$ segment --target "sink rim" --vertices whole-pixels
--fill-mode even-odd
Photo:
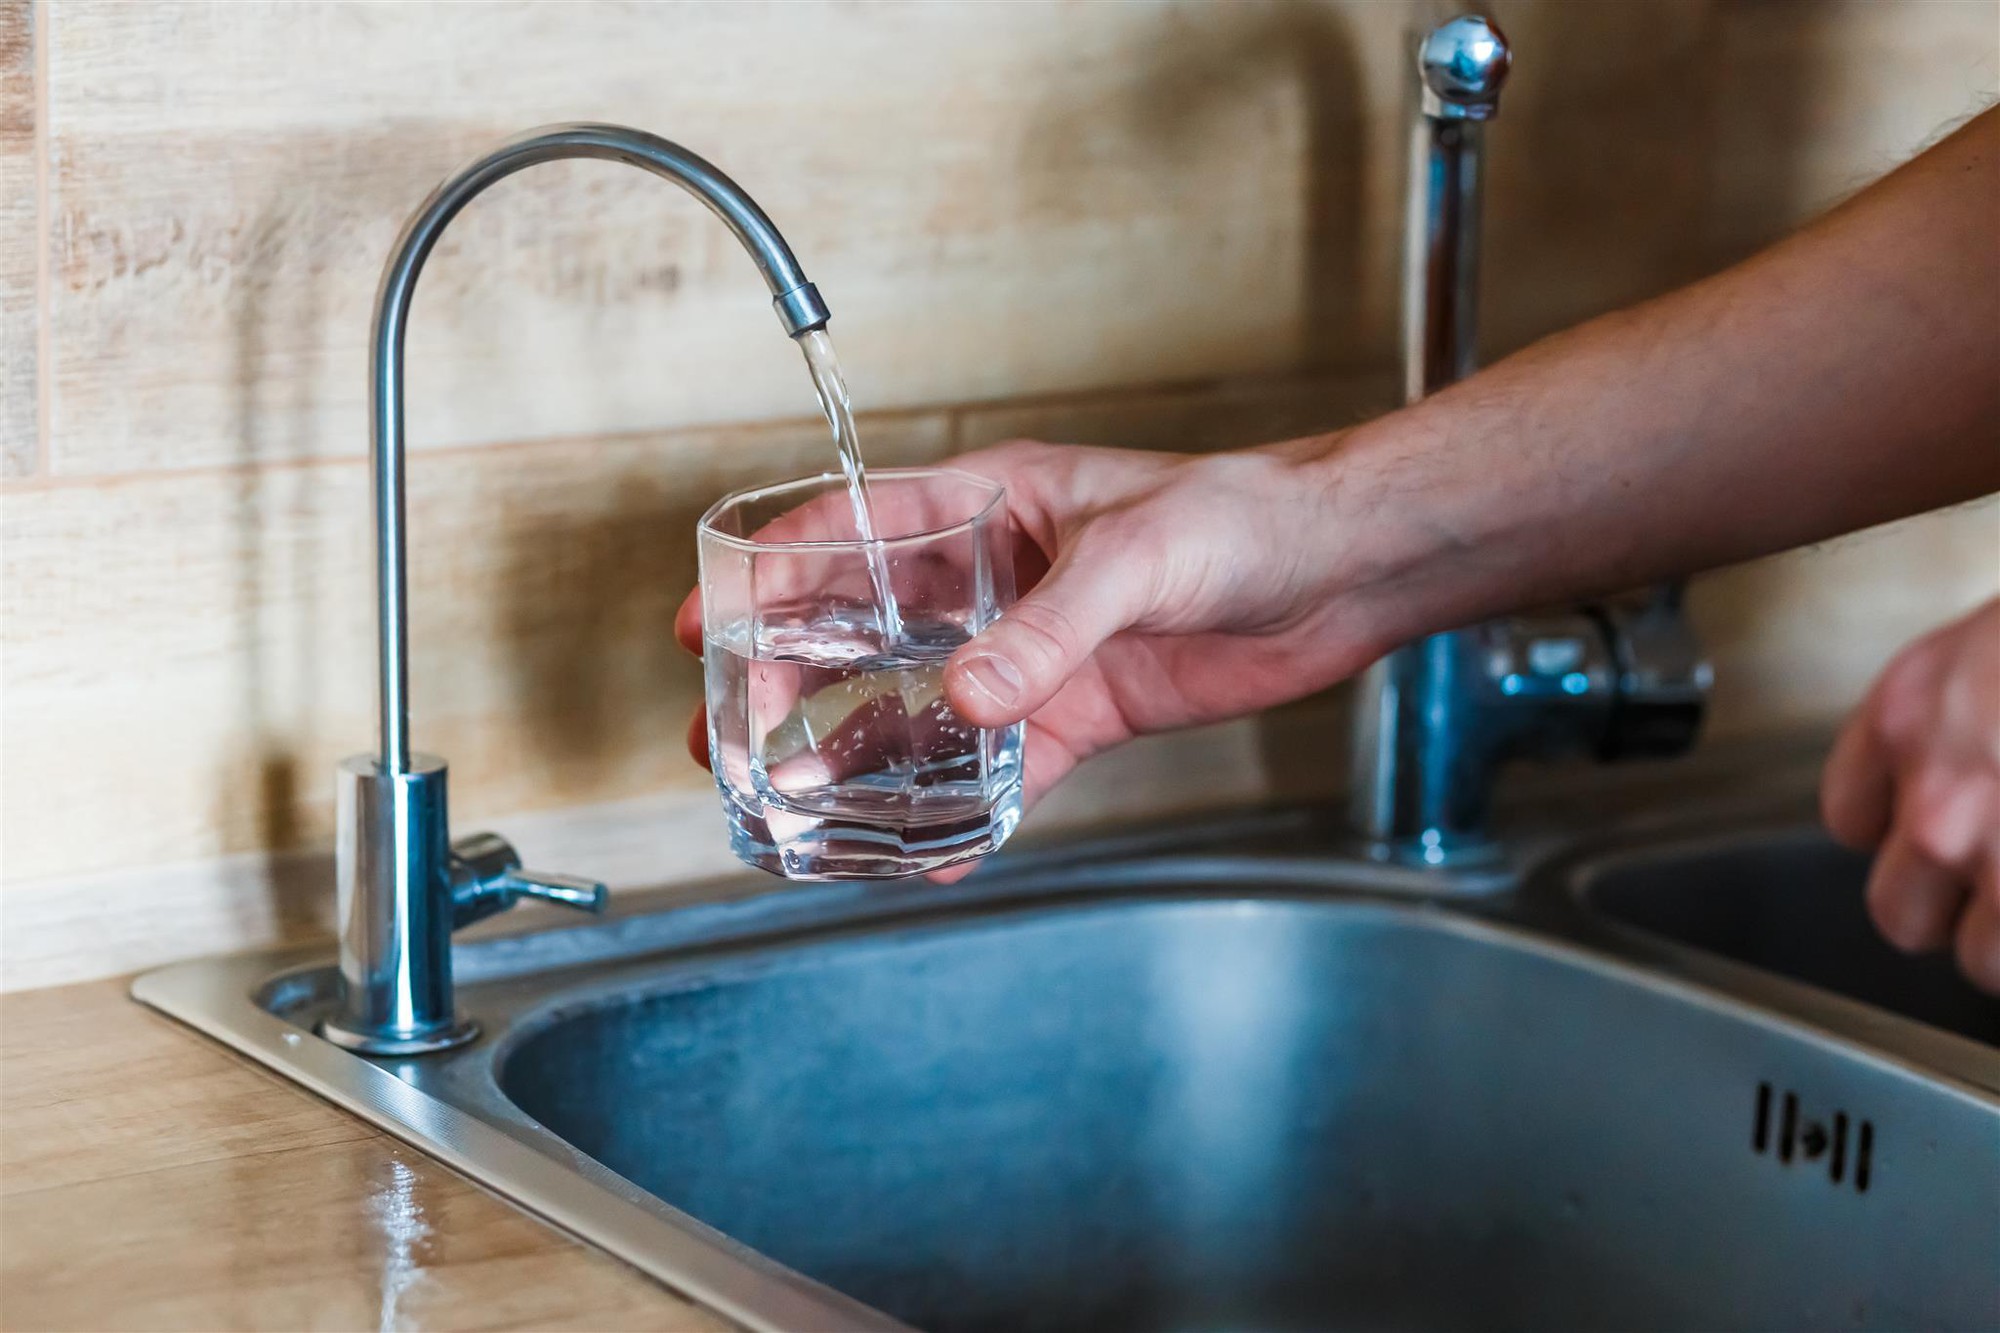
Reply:
[[[686,903],[609,922],[466,944],[468,1006],[499,1016],[489,1036],[457,1055],[426,1061],[372,1061],[334,1046],[257,1002],[325,973],[326,949],[281,950],[179,964],[142,975],[132,984],[134,998],[190,1024],[435,1157],[574,1237],[595,1244],[748,1329],[907,1329],[906,1325],[783,1266],[659,1200],[579,1152],[517,1107],[499,1082],[505,1059],[529,1036],[589,1001],[660,990],[663,976],[689,980],[766,955],[909,930],[956,929],[1067,910],[1117,910],[1148,902],[1287,901],[1419,920],[1425,926],[1549,956],[1880,1065],[1986,1107],[2000,1108],[2000,1052],[1856,1002],[1622,927],[1587,910],[1571,892],[1575,871],[1625,850],[1698,841],[1701,832],[1684,826],[1652,836],[1570,838],[1525,845],[1517,874],[1475,885],[1439,883],[1428,874],[1330,855],[1254,855],[1206,847],[1191,833],[1014,858],[1014,866],[913,897],[890,886],[824,885],[723,902]],[[482,1080],[500,1116],[464,1109],[430,1089]]]

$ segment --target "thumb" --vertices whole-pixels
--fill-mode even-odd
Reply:
[[[1146,573],[1130,559],[1077,559],[1082,542],[1065,552],[1035,589],[951,657],[945,675],[946,696],[962,717],[978,726],[992,728],[1023,720],[1054,696],[1106,639],[1135,623],[1146,610]]]

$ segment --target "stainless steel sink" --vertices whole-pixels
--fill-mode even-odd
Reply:
[[[323,962],[278,973],[271,958],[196,963],[143,977],[136,991],[750,1327],[1131,1330],[1394,1328],[1991,1328],[2000,1316],[2000,1051],[1858,1004],[1670,948],[1578,909],[1561,847],[1522,880],[1451,881],[1338,858],[1314,841],[1311,821],[1276,816],[1223,830],[1035,858],[951,887],[818,885],[459,947],[461,998],[490,1034],[470,1048],[417,1060],[368,1061],[310,1035],[332,987]]]
[[[1580,874],[1577,888],[1591,908],[1640,930],[1777,973],[1993,1046],[2000,1046],[2000,999],[1980,993],[1963,978],[1945,953],[1910,956],[1891,948],[1872,927],[1864,901],[1870,858],[1839,847],[1815,826],[1793,826],[1662,842],[1613,856]]]

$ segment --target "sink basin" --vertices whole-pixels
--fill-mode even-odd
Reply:
[[[1795,827],[1674,843],[1628,852],[1593,868],[1579,877],[1579,890],[1591,908],[1640,930],[1783,975],[1993,1046],[2000,1046],[2000,998],[1987,996],[1966,982],[1945,953],[1909,956],[1886,944],[1870,922],[1864,900],[1870,858],[1841,848],[1815,827]]]
[[[1866,1057],[1484,923],[1406,907],[1304,900],[1116,901],[816,942],[678,970],[532,1016],[499,1059],[499,1087],[534,1120],[636,1185],[780,1262],[923,1329],[994,1330],[1882,1326],[1991,1324],[2000,1226],[1994,1109]]]
[[[143,977],[134,991],[433,1153],[476,1179],[753,1329],[1164,1330],[1651,1328],[1992,1328],[2000,1318],[2000,1052],[1859,1005],[1808,1020],[1629,942],[1539,920],[1509,883],[1460,881],[1280,847],[1274,831],[1250,829],[1238,849],[1121,846],[1114,858],[1026,859],[950,888],[820,884],[458,947],[461,1001],[487,1031],[476,1044],[424,1059],[368,1061],[309,1035],[334,994],[331,969],[254,957],[189,964]]]

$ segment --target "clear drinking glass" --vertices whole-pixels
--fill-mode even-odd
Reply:
[[[876,542],[861,542],[845,478],[833,473],[729,495],[712,507],[698,525],[710,755],[738,857],[752,865],[796,879],[893,877],[934,870],[999,848],[1021,816],[1021,725],[986,731],[962,721],[944,698],[943,668],[952,651],[995,620],[1014,600],[1013,542],[1001,486],[950,469],[892,469],[867,474]],[[894,609],[885,617],[877,589],[886,583]]]

